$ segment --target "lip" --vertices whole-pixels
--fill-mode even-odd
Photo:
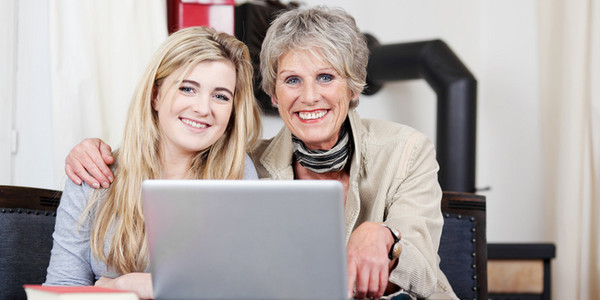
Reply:
[[[306,123],[310,123],[317,122],[323,119],[329,114],[330,110],[328,109],[314,109],[316,110],[312,110],[306,111],[308,110],[299,111],[295,112],[296,117],[302,122]]]
[[[212,126],[211,125],[205,122],[200,121],[188,118],[181,117],[179,118],[182,124],[191,129],[195,131],[200,131],[208,128]]]

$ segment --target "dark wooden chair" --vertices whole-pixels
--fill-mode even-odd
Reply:
[[[486,207],[485,196],[468,193],[444,191],[442,201],[442,212],[444,216],[444,225],[438,253],[441,259],[440,267],[448,279],[455,292],[460,299],[474,299],[487,300],[487,251],[486,228]]]
[[[53,190],[26,187],[10,186],[0,186],[0,300],[27,299],[22,284],[40,284],[45,281],[46,273],[53,241],[52,236],[55,221],[56,211],[62,192]]]

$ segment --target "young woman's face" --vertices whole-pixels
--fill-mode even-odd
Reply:
[[[337,141],[340,129],[346,118],[353,95],[349,88],[345,79],[327,62],[315,56],[305,49],[300,51],[289,51],[280,57],[278,66],[275,91],[275,96],[271,99],[278,107],[279,113],[288,128],[297,137],[310,149],[331,149]]]
[[[194,67],[186,77],[179,81],[182,69],[175,72],[166,77],[159,89],[157,96],[153,101],[153,107],[158,113],[159,127],[162,133],[162,147],[167,155],[174,155],[180,157],[192,156],[214,144],[225,132],[232,112],[236,81],[236,73],[234,65],[228,61],[215,61],[203,62]]]

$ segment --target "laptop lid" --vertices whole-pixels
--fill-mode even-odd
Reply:
[[[343,200],[344,194],[342,185],[338,181],[312,180],[281,181],[277,180],[145,180],[142,185],[142,197],[144,210],[155,299],[347,299],[347,286]]]

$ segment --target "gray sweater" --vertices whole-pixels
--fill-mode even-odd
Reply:
[[[86,285],[93,285],[101,276],[115,278],[121,275],[109,269],[106,264],[98,260],[92,255],[90,245],[90,234],[91,230],[89,222],[78,223],[94,189],[85,184],[77,185],[67,179],[57,212],[55,228],[53,235],[53,244],[45,285],[79,286]],[[246,156],[243,179],[259,179],[250,157]],[[104,252],[108,254],[108,247],[112,235],[108,234],[104,242]]]

